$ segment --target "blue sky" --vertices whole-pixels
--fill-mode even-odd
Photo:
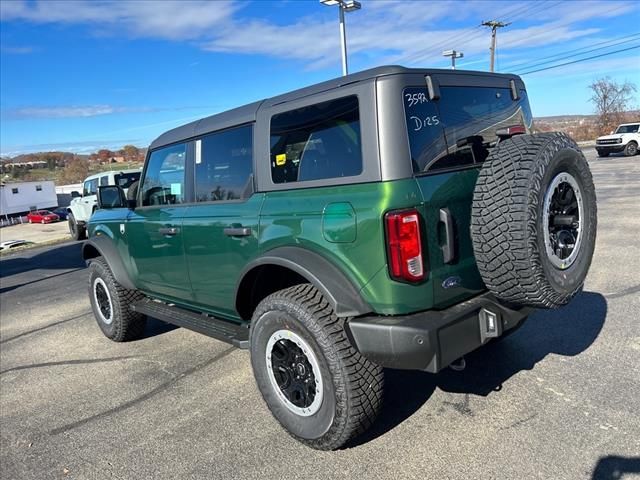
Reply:
[[[5,155],[53,149],[86,152],[102,148],[118,148],[127,143],[144,146],[165,130],[200,117],[341,75],[337,7],[325,7],[316,0],[192,1],[4,0],[0,1],[0,152]],[[450,61],[441,56],[443,50],[454,48],[465,52],[457,67],[475,70],[488,70],[490,31],[478,25],[484,20],[498,19],[512,24],[498,32],[498,71],[520,73],[640,45],[640,7],[637,1],[614,0],[604,1],[411,1],[361,0],[362,10],[347,14],[347,32],[351,73],[387,63],[419,67],[448,67]],[[607,75],[618,81],[630,80],[640,86],[640,49],[635,49],[541,72],[524,75],[534,116],[592,113],[588,85],[595,79]]]

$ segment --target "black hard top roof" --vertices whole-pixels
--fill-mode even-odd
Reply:
[[[263,105],[267,107],[283,103],[330,90],[349,84],[375,80],[376,78],[389,75],[404,74],[419,74],[423,75],[438,74],[462,76],[462,75],[508,77],[519,79],[514,75],[497,74],[485,72],[458,70],[408,68],[400,66],[381,66],[340,77],[299,89],[283,94],[209,116],[175,128],[162,134],[151,143],[149,149],[153,149],[192,138],[207,133],[245,123],[255,122],[259,108]]]

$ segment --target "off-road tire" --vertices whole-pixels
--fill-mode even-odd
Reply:
[[[144,296],[136,290],[127,290],[117,283],[108,265],[102,256],[91,260],[89,268],[90,277],[89,288],[89,295],[93,312],[97,322],[104,335],[115,342],[121,342],[139,339],[144,330],[146,322],[146,316],[131,310],[130,305]],[[96,288],[106,288],[110,302],[110,322],[106,321],[101,313],[96,294]]]
[[[637,143],[633,141],[629,141],[625,147],[624,151],[624,155],[627,156],[635,156],[638,152],[638,147]]]
[[[68,213],[68,220],[69,230],[71,235],[74,240],[78,241],[83,240],[87,238],[86,233],[86,227],[78,224],[73,214],[74,213]]]
[[[595,245],[596,229],[596,200],[594,184],[586,159],[575,142],[562,133],[555,132],[532,135],[518,135],[500,143],[494,148],[481,169],[474,192],[472,208],[471,233],[475,258],[483,280],[490,291],[507,305],[553,308],[566,304],[580,291],[590,265]],[[544,238],[543,205],[545,195],[554,178],[563,172],[571,175],[578,184],[583,204],[583,216],[580,220],[581,231],[579,248],[574,261],[568,267],[556,267],[547,252]]]
[[[315,287],[309,284],[300,284],[274,293],[262,300],[253,314],[250,343],[253,372],[260,391],[268,407],[274,416],[291,436],[309,447],[321,450],[337,449],[370,427],[379,413],[383,397],[383,371],[381,367],[367,360],[351,345],[345,333],[346,318],[337,318],[329,303]],[[266,354],[269,338],[280,330],[294,333],[305,341],[318,361],[323,389],[322,403],[315,414],[308,416],[299,415],[289,409],[269,378]]]

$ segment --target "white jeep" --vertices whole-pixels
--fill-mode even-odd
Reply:
[[[606,157],[611,153],[617,153],[624,152],[625,156],[632,156],[637,154],[640,143],[640,122],[629,123],[621,124],[612,134],[604,136],[598,137],[596,141],[596,149],[599,157]]]
[[[140,169],[128,169],[130,170],[109,171],[91,175],[84,180],[82,196],[74,198],[67,208],[69,229],[72,236],[75,240],[82,240],[86,238],[86,224],[89,219],[97,207],[97,192],[99,186],[116,185],[121,187],[126,191],[133,183],[138,181],[141,173]]]

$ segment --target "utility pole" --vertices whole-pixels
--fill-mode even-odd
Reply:
[[[459,52],[455,50],[446,50],[448,51],[443,51],[443,56],[447,57],[451,57],[452,66],[451,67],[454,71],[455,69],[455,62],[457,58],[463,58],[464,56],[463,52]]]
[[[491,21],[485,21],[480,25],[490,27],[492,31],[492,36],[490,49],[491,53],[490,62],[490,71],[494,73],[494,65],[496,53],[497,43],[496,34],[498,28],[506,27],[512,23],[505,23],[498,21],[493,20]]]

